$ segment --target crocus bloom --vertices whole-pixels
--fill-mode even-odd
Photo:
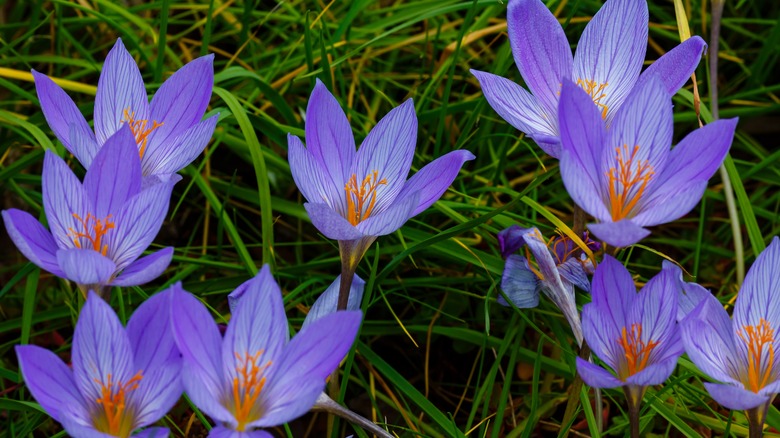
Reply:
[[[160,229],[168,208],[172,188],[178,177],[142,188],[141,165],[134,138],[129,127],[123,127],[107,141],[91,163],[82,184],[63,160],[50,150],[46,152],[43,165],[42,186],[44,210],[51,231],[47,230],[30,214],[16,209],[4,210],[2,214],[7,231],[19,250],[33,263],[52,274],[76,282],[84,294],[90,289],[98,291],[111,286],[134,286],[153,280],[168,267],[174,248],[165,248],[142,258],[137,259],[150,244]]]
[[[707,182],[724,160],[732,141],[737,119],[720,120],[693,131],[671,150],[673,121],[671,101],[663,83],[656,75],[635,88],[626,102],[617,113],[610,129],[606,130],[597,107],[593,105],[588,94],[572,82],[565,80],[561,94],[560,117],[562,149],[561,173],[564,184],[575,203],[601,223],[588,223],[588,228],[595,236],[613,246],[622,247],[636,243],[651,233],[645,227],[670,222],[688,213],[700,200],[707,186]]]
[[[510,80],[488,73],[472,70],[479,81],[486,99],[498,114],[514,127],[526,133],[549,155],[560,158],[560,136],[558,122],[558,108],[561,86],[566,80],[571,80],[586,91],[601,117],[609,122],[634,85],[647,79],[648,75],[655,73],[661,77],[664,89],[671,96],[687,81],[700,61],[706,43],[698,36],[690,38],[657,60],[640,76],[648,38],[648,12],[646,0],[607,0],[587,25],[579,41],[574,58],[561,25],[541,0],[510,0],[507,15],[507,24],[510,43],[516,64],[531,93]]]
[[[776,276],[780,269],[780,239],[774,237],[773,241],[758,257],[746,276],[735,303],[732,322],[721,304],[711,295],[702,300],[682,323],[682,337],[688,356],[700,370],[721,383],[703,383],[711,396],[720,404],[730,409],[745,410],[762,407],[771,401],[780,390],[780,368],[775,360],[775,346],[779,341],[777,334],[780,329],[780,279]]]
[[[417,133],[417,122],[412,99],[408,100],[388,113],[371,131],[356,152],[354,139],[346,116],[336,100],[322,82],[318,81],[309,100],[306,116],[306,148],[295,135],[288,135],[288,156],[293,177],[299,189],[308,202],[304,205],[314,225],[327,237],[338,240],[342,249],[342,262],[355,266],[376,237],[394,232],[410,218],[422,212],[442,196],[457,175],[464,162],[473,159],[474,155],[465,150],[457,150],[440,157],[424,167],[407,181],[415,148]]]
[[[91,291],[75,326],[72,347],[72,369],[53,353],[37,346],[17,346],[16,351],[23,377],[32,395],[49,415],[61,424],[69,434],[75,437],[128,437],[137,429],[151,425],[167,414],[183,393],[180,379],[181,359],[169,328],[170,293],[160,293],[149,298],[134,312],[125,329],[110,306]],[[168,437],[167,428],[149,428],[133,435],[137,437]]]
[[[238,289],[244,288],[223,338],[205,306],[196,298],[182,289],[179,283],[173,287],[172,323],[174,336],[184,359],[182,378],[186,392],[194,404],[219,424],[210,432],[209,437],[272,437],[266,432],[256,429],[284,424],[304,414],[312,407],[325,386],[325,380],[336,368],[348,351],[356,336],[361,320],[360,311],[345,311],[327,315],[304,328],[288,343],[289,333],[280,289],[271,276],[267,265],[257,275]]]
[[[645,386],[661,384],[674,370],[678,358],[684,351],[675,319],[677,310],[677,294],[682,285],[677,272],[666,267],[654,277],[637,293],[634,282],[629,272],[620,262],[607,255],[595,270],[591,291],[593,301],[583,307],[582,318],[584,338],[594,354],[614,370],[615,376],[599,366],[577,357],[577,369],[584,382],[593,387],[601,388],[628,387],[632,394],[641,398]]]
[[[501,288],[513,304],[519,308],[533,308],[539,304],[539,291],[544,292],[562,311],[572,329],[578,344],[582,343],[582,330],[574,293],[574,285],[585,291],[590,291],[590,283],[586,275],[593,272],[593,264],[569,238],[563,235],[546,241],[537,228],[523,229],[515,225],[499,233],[498,237],[502,254],[506,261],[502,279]],[[601,245],[588,239],[586,234],[584,241],[593,251]],[[524,246],[526,250],[525,257],[513,253]],[[498,296],[498,304],[509,306],[503,296]]]
[[[201,121],[211,97],[213,82],[213,55],[200,57],[185,65],[165,81],[149,103],[141,74],[133,58],[119,38],[105,61],[98,83],[94,111],[94,133],[72,99],[48,77],[33,70],[37,92],[43,113],[51,129],[62,143],[81,163],[85,168],[89,168],[97,153],[110,137],[124,125],[130,126],[137,145],[137,152],[141,157],[143,176],[149,176],[174,173],[191,163],[202,151],[212,136],[218,116]]]

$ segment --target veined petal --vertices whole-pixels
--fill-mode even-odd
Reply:
[[[613,319],[609,312],[593,303],[590,303],[583,306],[582,315],[582,325],[583,337],[595,355],[614,369],[618,368],[619,363],[623,360],[625,352],[620,346],[618,342],[621,335],[620,328],[614,325]]]
[[[80,285],[107,285],[116,271],[116,266],[112,260],[95,251],[88,249],[77,249],[61,249],[57,251],[56,255],[59,266],[66,278],[75,282]]]
[[[142,162],[143,175],[151,175],[163,173],[175,173],[187,166],[199,156],[211,139],[220,115],[216,114],[207,119],[196,123],[170,141],[147,146]]]
[[[502,257],[507,258],[525,245],[524,235],[525,235],[527,229],[523,229],[518,225],[513,225],[499,232],[497,236]]]
[[[126,332],[132,349],[135,369],[148,370],[162,367],[172,362],[177,361],[180,355],[172,333],[170,309],[173,304],[172,299],[173,294],[170,288],[158,293],[146,300],[137,308],[128,321]]]
[[[384,210],[360,222],[356,228],[365,236],[380,236],[389,234],[399,229],[413,214],[414,209],[420,204],[420,192],[413,192],[401,199],[397,199]]]
[[[144,284],[153,280],[160,276],[167,268],[172,260],[173,252],[173,247],[168,247],[141,258],[131,263],[112,281],[112,285],[117,286],[134,286]]]
[[[704,300],[680,323],[681,331],[681,336],[687,355],[696,366],[713,379],[724,382],[741,385],[736,378],[738,369],[734,359],[736,347],[733,337],[732,323],[726,312],[716,299],[712,297]]]
[[[617,388],[626,384],[603,368],[587,361],[577,356],[576,361],[577,371],[587,385],[596,388]]]
[[[154,368],[148,369],[144,374],[136,389],[129,394],[129,403],[136,408],[134,428],[144,427],[154,423],[166,415],[181,397],[183,390],[183,385],[181,381],[182,367],[181,359],[177,358]]]
[[[57,263],[56,252],[58,248],[51,234],[41,223],[28,213],[16,209],[2,210],[3,221],[9,236],[21,253],[37,266],[59,277],[65,276]]]
[[[559,275],[567,282],[586,292],[590,292],[590,282],[584,267],[585,261],[574,258],[570,258],[558,266]]]
[[[439,199],[450,186],[466,161],[472,160],[476,157],[468,150],[457,150],[446,154],[426,165],[411,177],[404,185],[397,197],[396,202],[417,192],[419,198],[418,202],[410,216],[414,216],[422,212]]]
[[[606,111],[607,120],[619,108],[637,80],[644,60],[648,35],[648,8],[645,0],[608,0],[594,16],[586,27],[578,43],[573,63],[574,67],[573,80],[580,81],[585,89],[592,88],[591,93],[602,111]],[[593,86],[588,85],[588,81],[592,81]],[[604,89],[599,88],[604,83]],[[596,99],[603,94],[601,99]]]
[[[682,352],[680,354],[672,356],[658,362],[649,363],[645,368],[633,375],[626,378],[626,384],[641,386],[646,386],[659,385],[666,381],[675,369],[677,361]]]
[[[95,133],[98,143],[102,144],[119,129],[126,119],[125,110],[136,120],[147,120],[149,112],[148,100],[142,77],[135,61],[125,48],[120,37],[107,56],[99,79],[95,101],[94,116]]]
[[[607,254],[598,266],[593,276],[591,294],[594,304],[605,313],[616,332],[627,325],[627,317],[633,302],[637,296],[635,284],[628,270],[618,261]]]
[[[701,37],[694,35],[678,45],[650,65],[640,76],[635,86],[639,87],[649,78],[656,75],[660,78],[669,94],[674,95],[691,77],[699,63],[706,48],[706,44]]]
[[[780,239],[776,235],[770,244],[756,259],[747,274],[736,301],[733,314],[735,334],[744,327],[758,325],[761,319],[766,320],[776,332],[780,329],[780,300],[777,295],[780,291],[780,279],[777,275],[780,270]]]
[[[115,438],[110,435],[97,431],[94,427],[91,422],[86,422],[69,418],[64,418],[62,422],[61,421],[63,427],[69,436],[83,438]]]
[[[513,254],[507,258],[502,276],[501,288],[513,304],[519,308],[533,308],[539,305],[539,281],[537,276],[528,268],[526,258]],[[506,306],[509,305],[500,294],[497,300],[499,304]]]
[[[539,0],[514,0],[509,3],[507,14],[507,29],[514,59],[523,78],[535,96],[544,107],[547,115],[552,120],[551,125],[555,126],[554,118],[557,113],[558,95],[562,81],[571,77],[573,62],[571,49],[561,26],[548,8]]]
[[[150,427],[138,432],[133,435],[134,438],[168,438],[170,435],[170,429],[163,427]]]
[[[651,342],[657,343],[657,347],[651,351],[651,362],[662,359],[668,352],[673,352],[678,356],[682,354],[683,348],[678,336],[676,319],[677,311],[677,299],[683,284],[676,272],[663,268],[660,273],[650,279],[635,297],[627,316],[627,328],[636,323],[641,324],[641,340],[646,346]]]
[[[188,398],[203,412],[217,422],[236,427],[237,423],[233,414],[222,405],[221,401],[228,384],[226,381],[224,386],[222,381],[215,382],[213,376],[203,368],[185,358],[183,362],[181,374],[181,381]],[[220,366],[221,364],[221,356],[219,351],[212,353],[220,358]]]
[[[302,324],[302,328],[323,317],[337,311],[337,307],[341,280],[340,274],[317,299],[310,309]],[[365,286],[365,281],[355,274],[351,283],[346,310],[360,310]]]
[[[642,208],[642,212],[630,220],[634,224],[642,226],[653,226],[671,222],[689,213],[700,201],[707,187],[708,182],[705,180],[696,180],[694,181],[688,181],[675,186],[669,185],[669,181],[664,182],[665,187],[661,188],[659,192],[652,194],[652,201]]]
[[[218,425],[212,429],[209,433],[208,438],[273,438],[273,435],[263,430],[256,430],[245,432],[240,432]]]
[[[404,103],[393,109],[379,121],[364,140],[356,154],[355,161],[349,172],[356,176],[356,184],[360,184],[363,179],[371,175],[374,171],[378,171],[377,181],[385,181],[385,184],[379,184],[376,190],[376,202],[373,209],[374,215],[381,213],[392,204],[405,183],[411,166],[417,137],[417,119],[412,99],[408,99]]]
[[[706,383],[705,381],[704,385],[712,398],[717,402],[728,409],[739,410],[747,410],[769,403],[770,397],[757,394],[745,389],[741,385]]]
[[[126,202],[141,190],[141,164],[135,140],[129,127],[125,126],[109,137],[96,156],[88,169],[84,179],[83,187],[94,209],[93,214],[99,219],[105,218],[118,211]]]
[[[309,150],[305,148],[298,137],[288,133],[288,160],[294,181],[306,200],[312,203],[322,203],[326,204],[340,215],[346,214],[346,193],[344,184],[337,185],[331,180],[330,176],[322,166],[321,162],[314,157]]]
[[[352,225],[342,216],[335,211],[328,205],[324,203],[318,203],[306,202],[304,206],[314,226],[324,235],[329,238],[337,240],[354,240],[364,236],[356,227]]]
[[[587,224],[589,230],[598,238],[604,241],[608,244],[617,247],[624,247],[632,245],[640,241],[649,235],[650,231],[637,224],[634,220],[628,219],[624,219],[617,222],[613,222],[591,223]]]
[[[62,159],[53,152],[47,151],[45,155],[42,176],[42,189],[44,209],[54,239],[60,248],[74,248],[76,238],[71,230],[83,232],[84,225],[76,216],[86,220],[91,204],[80,182]],[[87,244],[85,239],[77,239],[82,243]]]

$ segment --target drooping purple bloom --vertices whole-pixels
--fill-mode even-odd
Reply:
[[[33,70],[36,87],[42,110],[51,129],[63,144],[81,163],[85,168],[89,168],[97,153],[110,137],[124,125],[131,127],[141,159],[143,175],[148,176],[175,173],[193,161],[203,150],[213,134],[218,115],[202,120],[211,96],[213,84],[213,55],[200,57],[185,65],[164,82],[149,103],[144,83],[136,63],[119,38],[106,58],[98,83],[94,112],[94,134],[72,99],[48,77]]]
[[[666,266],[643,287],[638,293],[630,273],[620,262],[607,255],[595,270],[591,291],[593,301],[583,307],[582,318],[584,336],[593,353],[613,370],[614,374],[599,366],[577,357],[577,369],[584,382],[593,387],[602,388],[627,387],[634,389],[631,393],[640,396],[646,386],[660,384],[666,380],[675,368],[678,357],[684,352],[676,322],[678,290],[683,287],[677,272]]]
[[[775,355],[780,327],[780,280],[777,275],[780,270],[780,239],[774,237],[772,242],[758,257],[746,276],[734,307],[733,320],[729,319],[727,312],[714,296],[705,297],[682,323],[682,339],[688,356],[700,370],[721,383],[704,383],[706,388],[715,401],[730,409],[745,410],[762,407],[771,401],[780,390],[780,366]]]
[[[45,229],[31,214],[15,209],[4,210],[2,214],[7,231],[19,250],[33,263],[54,275],[74,281],[86,296],[88,290],[100,291],[109,286],[134,286],[153,280],[165,270],[171,261],[174,248],[168,247],[139,259],[158,233],[167,212],[173,186],[180,178],[176,176],[142,189],[141,163],[130,127],[124,127],[108,139],[92,161],[82,184],[63,160],[51,151],[47,151],[44,160],[42,179],[43,204],[50,231]]]
[[[565,79],[561,95],[560,118],[562,150],[560,165],[563,182],[575,203],[600,222],[588,224],[589,229],[595,236],[613,246],[622,247],[636,243],[651,233],[645,227],[667,223],[687,214],[701,199],[709,179],[722,163],[730,147],[737,122],[736,118],[716,121],[692,132],[671,150],[673,121],[671,101],[663,83],[656,75],[635,88],[617,113],[609,130],[605,129],[598,110],[584,91],[573,83]]]
[[[342,311],[325,316],[304,328],[288,343],[289,333],[280,290],[270,273],[267,265],[257,275],[239,288],[244,288],[223,338],[205,306],[196,298],[182,289],[179,283],[173,287],[173,300],[177,304],[171,307],[174,336],[184,359],[182,377],[186,393],[195,405],[219,424],[210,432],[209,437],[241,436],[247,438],[271,438],[269,433],[256,429],[284,424],[309,411],[325,387],[325,380],[336,368],[348,351],[356,336],[361,320],[360,311]]]
[[[510,80],[485,72],[470,70],[480,82],[484,95],[495,111],[511,125],[527,134],[547,153],[556,158],[560,157],[560,135],[558,123],[558,107],[562,83],[571,80],[586,91],[602,118],[609,123],[634,85],[643,82],[652,74],[658,74],[668,95],[676,93],[693,73],[701,58],[706,43],[698,36],[690,38],[657,60],[640,75],[648,38],[648,12],[646,0],[607,0],[587,25],[579,41],[574,58],[561,25],[541,0],[510,0],[507,15],[508,34],[515,62],[531,93]]]
[[[180,377],[181,358],[172,336],[169,319],[170,293],[166,292],[154,295],[138,307],[125,329],[109,305],[90,291],[75,328],[72,346],[72,369],[53,353],[37,346],[16,346],[16,352],[25,382],[32,395],[49,415],[61,424],[71,436],[87,438],[114,437],[126,438],[135,431],[153,424],[166,415],[183,393]],[[135,433],[136,437],[168,437],[168,428],[154,427]]]
[[[548,296],[564,314],[574,334],[576,341],[581,345],[583,337],[579,314],[575,302],[574,285],[585,291],[590,291],[590,283],[586,275],[593,272],[593,264],[569,237],[561,236],[546,241],[537,228],[523,229],[516,225],[500,232],[498,236],[502,256],[507,258],[502,278],[501,288],[513,304],[519,308],[532,308],[538,306],[540,291]],[[586,234],[584,241],[593,251],[601,245],[589,239]],[[505,306],[510,304],[499,294],[498,303]],[[524,247],[526,248],[525,257],[513,253]]]
[[[337,311],[337,306],[341,280],[340,274],[317,299],[310,309],[303,322],[302,327],[305,327],[327,315],[331,314]],[[365,281],[355,274],[351,283],[347,306],[345,310],[360,310],[365,286]]]
[[[408,100],[388,113],[371,131],[357,151],[347,116],[322,82],[318,81],[309,100],[306,116],[306,148],[295,135],[288,135],[288,156],[293,177],[299,189],[308,202],[304,205],[313,223],[325,236],[339,241],[349,255],[349,262],[356,264],[376,237],[395,232],[410,218],[422,212],[442,196],[457,175],[464,162],[473,159],[474,155],[465,150],[453,151],[433,161],[407,180],[414,153],[417,134],[417,121],[412,100]]]

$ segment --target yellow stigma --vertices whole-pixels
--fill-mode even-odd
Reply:
[[[606,98],[604,91],[608,85],[608,83],[598,83],[594,80],[582,79],[577,79],[576,84],[582,88],[585,92],[589,94],[593,101],[602,111],[602,119],[606,119],[608,110],[608,106],[601,102],[602,99]]]
[[[151,127],[147,128],[148,120],[135,120],[135,113],[130,110],[130,108],[126,108],[124,111],[124,117],[119,121],[127,123],[131,130],[139,147],[139,153],[141,158],[143,157],[147,144],[149,134],[164,124],[165,123],[158,123],[157,121],[153,121]]]
[[[611,167],[607,175],[609,179],[609,207],[613,221],[618,221],[629,217],[643,195],[647,185],[654,175],[654,170],[648,160],[641,161],[636,158],[640,147],[636,144],[630,152],[627,144],[622,147],[615,147],[617,167]]]
[[[256,403],[261,392],[266,382],[266,378],[262,375],[268,367],[273,363],[270,360],[263,365],[258,365],[260,358],[263,354],[263,350],[259,350],[253,356],[246,352],[243,356],[238,353],[235,354],[238,361],[236,368],[237,377],[234,378],[232,384],[232,403],[228,407],[233,413],[238,423],[235,431],[244,432],[247,424],[260,419],[260,410]]]
[[[110,221],[111,215],[109,215],[102,220],[98,219],[90,213],[83,219],[78,214],[74,213],[71,215],[81,223],[83,232],[74,230],[73,228],[69,228],[69,235],[72,239],[76,247],[82,249],[79,239],[84,238],[88,240],[91,245],[92,249],[106,256],[108,249],[108,244],[102,244],[102,237],[111,229],[115,228],[114,222]]]
[[[386,179],[378,180],[378,171],[374,170],[362,180],[359,185],[356,174],[352,175],[345,185],[346,198],[347,202],[347,219],[354,227],[362,221],[368,218],[372,212],[376,202],[377,190],[380,185],[387,185]]]
[[[626,327],[622,328],[621,336],[617,341],[624,351],[624,355],[626,360],[626,366],[618,370],[618,376],[623,382],[627,378],[645,369],[651,353],[654,348],[658,346],[658,342],[650,340],[646,343],[641,339],[642,335],[642,327],[641,323],[631,324],[631,329],[629,332]]]
[[[98,379],[94,381],[101,385],[101,397],[96,400],[98,408],[93,414],[93,422],[95,429],[106,434],[123,438],[129,437],[134,428],[134,412],[128,410],[126,399],[127,393],[138,388],[138,383],[143,377],[140,371],[125,383],[112,381],[112,375],[108,373],[106,384]]]
[[[771,326],[765,319],[761,318],[756,326],[743,326],[743,330],[737,334],[744,341],[748,349],[748,364],[747,375],[743,377],[743,383],[747,389],[757,393],[766,386],[771,377],[774,363],[774,331]],[[765,350],[767,354],[766,358],[763,357]]]

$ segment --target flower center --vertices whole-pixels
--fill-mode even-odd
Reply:
[[[164,124],[156,121],[152,121],[152,126],[147,128],[148,120],[135,120],[134,113],[128,108],[124,109],[124,115],[120,122],[126,122],[131,130],[139,147],[139,153],[141,158],[143,158],[147,144],[149,134]]]
[[[102,244],[102,237],[111,229],[115,228],[114,222],[110,221],[111,215],[109,215],[102,220],[98,219],[90,213],[83,219],[78,214],[74,213],[71,215],[81,223],[83,232],[74,230],[73,228],[69,228],[69,236],[72,237],[74,245],[81,250],[82,246],[79,238],[84,238],[88,240],[91,245],[92,249],[106,256],[108,249],[108,244]]]
[[[262,375],[268,367],[273,363],[269,360],[263,365],[258,364],[261,357],[264,351],[259,349],[253,356],[246,352],[243,356],[237,352],[235,357],[239,360],[236,367],[237,377],[233,378],[232,389],[233,405],[228,407],[233,411],[238,424],[236,431],[243,432],[248,423],[255,421],[260,418],[260,411],[256,405],[257,400],[266,382],[266,378]]]
[[[636,323],[631,325],[630,331],[625,327],[622,328],[621,336],[617,341],[623,350],[626,361],[625,366],[618,370],[618,376],[623,382],[627,378],[645,369],[651,353],[654,348],[658,346],[658,342],[652,340],[645,343],[642,339],[642,327],[641,323]]]
[[[378,171],[374,170],[359,183],[356,174],[352,175],[345,185],[345,189],[347,202],[347,219],[354,227],[362,221],[368,218],[371,214],[375,205],[377,194],[377,190],[380,185],[387,185],[387,179],[378,180]]]
[[[609,83],[598,83],[594,80],[582,79],[577,79],[576,84],[582,88],[585,92],[589,94],[593,101],[602,111],[602,119],[606,119],[608,110],[608,106],[601,102],[602,99],[606,98],[604,91],[608,84]]]
[[[654,175],[654,169],[648,160],[637,160],[637,154],[640,147],[636,144],[631,151],[625,143],[622,147],[615,148],[617,167],[611,167],[607,175],[609,179],[609,194],[610,210],[613,221],[618,221],[629,217],[643,195],[647,185]]]
[[[743,326],[743,330],[737,334],[744,341],[748,349],[748,366],[746,379],[743,378],[743,382],[747,388],[757,394],[769,381],[773,370],[774,358],[774,331],[770,325],[765,319],[761,318],[756,326]]]
[[[114,436],[125,438],[129,437],[133,429],[134,415],[132,411],[128,412],[126,401],[126,396],[128,392],[138,388],[138,383],[143,377],[140,371],[126,383],[118,382],[113,382],[111,373],[107,375],[107,382],[103,383],[99,378],[94,380],[101,385],[101,397],[95,400],[98,406],[98,410],[93,415],[94,428],[101,432]]]

